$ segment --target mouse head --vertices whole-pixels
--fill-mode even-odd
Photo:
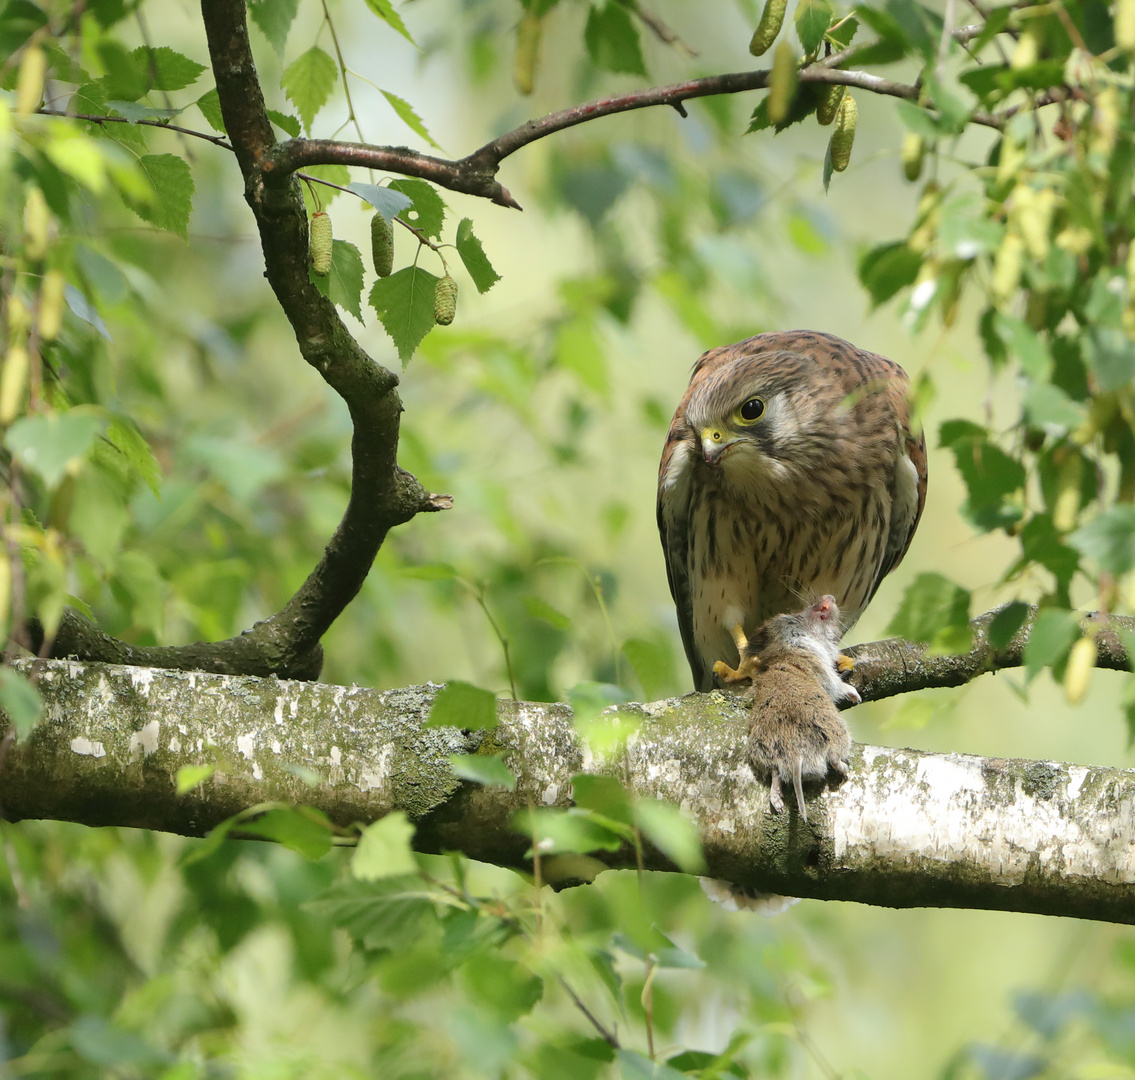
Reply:
[[[813,632],[825,637],[833,643],[838,641],[842,632],[840,617],[840,611],[835,599],[831,594],[827,594],[817,599],[811,607],[800,615],[813,626]]]
[[[819,598],[809,607],[799,612],[777,615],[763,623],[749,639],[746,656],[766,656],[773,653],[806,651],[818,655],[826,662],[834,659],[837,644],[842,634],[839,608],[833,596],[828,594]]]

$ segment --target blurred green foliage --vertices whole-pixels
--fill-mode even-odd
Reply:
[[[1062,674],[1082,632],[1074,605],[1129,613],[1135,603],[1135,345],[1132,72],[1135,6],[1127,0],[993,6],[952,41],[939,8],[896,0],[860,7],[800,0],[779,37],[805,64],[849,44],[866,47],[854,63],[920,86],[913,101],[855,92],[863,112],[848,174],[832,178],[813,85],[801,80],[772,132],[767,104],[726,96],[688,101],[688,119],[657,110],[582,125],[524,150],[504,165],[524,218],[413,179],[355,175],[341,165],[308,169],[304,199],[333,215],[332,272],[316,280],[379,362],[405,366],[401,464],[456,506],[391,533],[361,594],[327,636],[327,680],[386,686],[449,679],[435,722],[465,722],[495,694],[572,702],[585,732],[606,703],[687,688],[650,521],[655,458],[692,352],[803,319],[827,329],[850,284],[824,295],[819,267],[841,266],[858,206],[830,209],[861,163],[884,157],[898,184],[919,185],[908,223],[900,194],[854,259],[864,294],[928,341],[970,321],[985,357],[986,399],[939,416],[957,375],[942,363],[911,363],[921,411],[934,419],[941,490],[952,465],[966,527],[1004,544],[969,588],[939,570],[914,574],[892,626],[944,649],[964,647],[973,598],[1040,602],[1026,675]],[[572,812],[519,815],[534,857],[533,877],[409,851],[413,825],[393,815],[357,834],[283,805],[257,808],[204,841],[46,823],[0,824],[0,1077],[826,1076],[1071,1077],[1135,1075],[1135,943],[1122,933],[1096,933],[1010,1002],[1012,1024],[896,1066],[883,1023],[860,1003],[894,970],[893,1010],[921,978],[894,956],[928,936],[895,916],[870,936],[844,912],[807,903],[775,923],[711,906],[691,876],[605,872],[592,885],[550,890],[595,874],[588,851],[650,842],[690,872],[699,869],[697,838],[677,813],[581,779]],[[196,137],[224,131],[197,14],[130,0],[7,0],[0,12],[0,421],[6,482],[0,496],[0,620],[7,635],[34,614],[51,635],[68,603],[135,644],[226,638],[280,608],[314,565],[350,494],[347,410],[302,362],[262,277],[262,260],[228,152]],[[746,68],[756,4],[551,0],[424,0],[408,5],[253,0],[253,47],[278,132],[446,147],[454,156],[540,112],[639,86]],[[21,738],[42,718],[34,686],[5,669],[0,702]],[[367,232],[374,211],[395,223],[394,274],[372,280]],[[455,325],[434,329],[432,284],[448,270],[460,286]],[[502,762],[477,756],[453,762],[470,782],[508,784]],[[911,729],[956,707],[922,695],[892,719]],[[859,1034],[860,1059],[829,1033],[836,1014],[868,1018]],[[1006,642],[1022,623],[1018,605],[996,623]],[[962,991],[926,1009],[960,1009]]]

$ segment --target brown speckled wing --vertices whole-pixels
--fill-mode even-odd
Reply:
[[[893,398],[895,414],[901,429],[902,449],[898,462],[889,533],[883,561],[870,595],[873,597],[883,578],[901,562],[909,547],[924,509],[927,489],[927,455],[925,437],[921,427],[917,432],[912,430],[910,415],[909,380],[898,366],[889,361],[884,361],[892,368],[897,369],[899,376],[893,375],[887,392]]]
[[[691,392],[688,387],[673,417],[664,448],[659,470],[657,498],[657,520],[671,594],[675,604],[678,623],[684,648],[694,679],[695,688],[702,689],[706,674],[701,658],[694,644],[692,599],[688,565],[689,552],[688,523],[690,492],[687,455],[697,450],[696,438],[684,420],[685,408]]]

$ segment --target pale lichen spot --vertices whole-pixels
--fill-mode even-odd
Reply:
[[[1071,800],[1077,798],[1089,774],[1089,770],[1081,766],[1070,766],[1068,769],[1068,782],[1066,790],[1066,797]]]
[[[390,771],[390,760],[393,754],[394,748],[393,744],[387,744],[381,751],[375,761],[363,766],[357,785],[361,791],[366,792],[382,788],[385,784]]]
[[[130,668],[130,678],[132,686],[139,692],[145,696],[149,696],[149,690],[154,678],[154,670],[151,668]]]
[[[980,764],[974,761],[961,760],[952,756],[926,756],[919,760],[916,771],[916,778],[931,788],[938,799],[946,800],[963,791],[983,791],[985,786]]]
[[[106,751],[103,743],[90,740],[85,737],[80,736],[72,739],[70,745],[72,751],[77,754],[99,758],[106,756]]]
[[[129,751],[132,755],[139,751],[147,757],[156,752],[160,733],[160,722],[156,719],[146,724],[138,731],[132,734],[129,743]]]
[[[550,806],[555,804],[559,793],[559,785],[556,783],[550,783],[545,789],[541,797],[543,803]]]
[[[236,742],[238,751],[247,759],[252,759],[255,752],[256,744],[255,737],[251,734],[246,733],[238,736]]]

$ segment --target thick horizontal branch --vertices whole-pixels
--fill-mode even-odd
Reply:
[[[343,825],[403,809],[417,825],[416,847],[429,852],[455,849],[496,864],[523,866],[528,841],[508,825],[513,811],[528,806],[569,806],[574,774],[604,772],[617,777],[636,796],[674,801],[700,823],[709,874],[744,886],[784,894],[902,907],[928,905],[1027,911],[1135,923],[1135,775],[1133,771],[856,746],[850,778],[840,788],[811,796],[807,826],[792,809],[778,816],[768,810],[768,789],[755,780],[745,757],[747,711],[742,697],[715,692],[619,709],[637,728],[622,753],[606,763],[580,745],[567,706],[500,701],[498,727],[486,733],[423,727],[436,686],[386,691],[52,661],[42,666],[39,685],[47,706],[46,718],[27,739],[12,745],[0,774],[0,793],[8,816],[143,827],[199,836],[236,812],[273,799],[314,805]],[[449,754],[498,753],[519,779],[514,792],[461,782],[450,769]],[[195,763],[216,765],[213,778],[185,795],[176,794],[175,772]],[[632,851],[599,854],[609,866],[629,865]],[[646,852],[648,868],[673,869],[661,853]],[[306,768],[322,778],[311,787],[300,778]]]

